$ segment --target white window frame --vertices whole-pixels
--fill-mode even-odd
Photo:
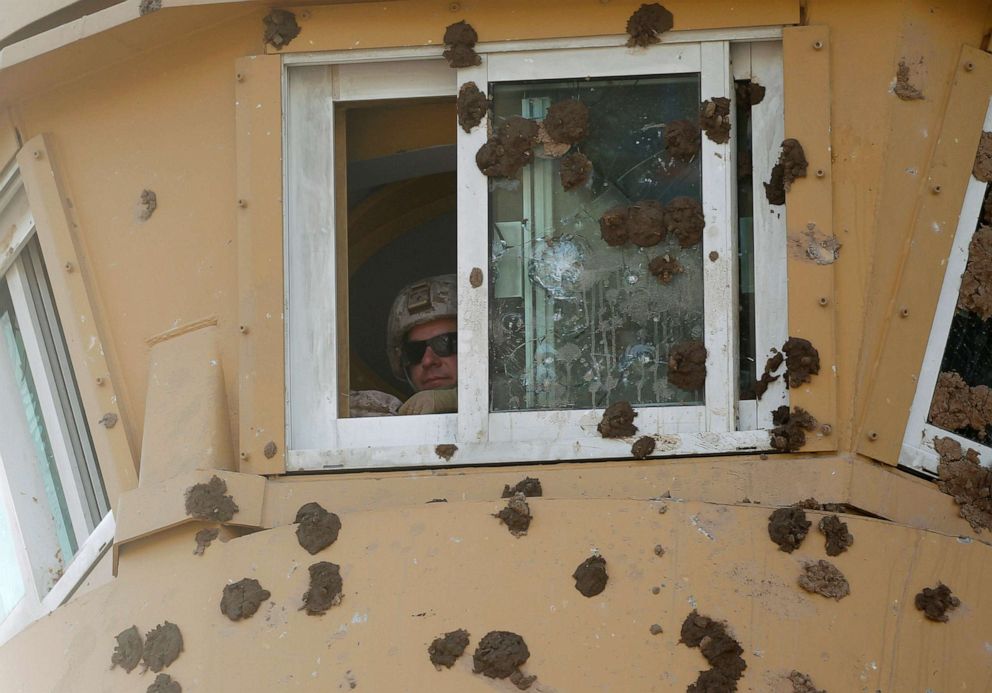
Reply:
[[[969,448],[976,450],[983,464],[987,466],[992,465],[992,448],[928,423],[930,406],[956,310],[962,277],[966,269],[971,241],[977,228],[984,197],[989,184],[979,181],[971,174],[966,190],[953,242],[947,261],[944,278],[930,334],[905,432],[899,460],[899,465],[936,475],[940,457],[934,447],[934,437],[951,438],[961,444],[965,451]],[[983,131],[992,131],[992,99],[983,126]]]
[[[752,77],[767,88],[765,100],[753,108],[754,192],[757,360],[759,372],[772,347],[780,347],[787,337],[786,250],[784,208],[769,208],[762,184],[768,179],[783,137],[781,31],[780,27],[729,32],[673,32],[661,44],[645,49],[627,49],[622,36],[477,46],[482,65],[455,71],[445,65],[437,48],[391,49],[284,56],[284,164],[287,471],[477,464],[502,462],[629,457],[630,441],[601,438],[596,430],[603,409],[489,412],[488,290],[468,284],[472,267],[489,268],[489,183],[475,165],[475,153],[486,140],[486,121],[469,133],[457,128],[459,413],[405,417],[338,418],[337,326],[333,139],[335,104],[351,101],[457,95],[458,85],[472,80],[483,88],[493,82],[685,73],[700,73],[701,99],[724,96],[734,100],[734,80]],[[657,438],[656,455],[685,455],[768,450],[771,412],[789,399],[783,383],[773,383],[761,401],[738,402],[736,154],[735,131],[730,142],[721,146],[702,136],[704,228],[704,341],[708,351],[705,406],[636,407],[638,434]],[[447,442],[459,446],[451,460],[440,459],[434,447]],[[329,66],[322,70],[305,71],[306,66]]]
[[[75,403],[63,407],[50,355],[44,355],[36,320],[41,318],[29,304],[29,284],[22,263],[28,260],[24,250],[37,232],[16,167],[11,165],[0,172],[0,216],[13,220],[8,233],[0,242],[0,280],[6,281],[24,342],[24,347],[66,502],[77,550],[71,558],[62,558],[53,520],[46,505],[32,500],[43,496],[45,492],[34,469],[36,452],[20,425],[5,427],[0,446],[0,503],[8,520],[24,591],[16,606],[0,621],[0,644],[34,621],[50,612],[68,600],[112,544],[115,528],[113,513],[109,510],[100,518],[93,514],[81,495],[78,464],[88,465],[93,472],[97,461],[89,458],[77,462],[71,449],[65,415],[71,415],[78,426],[85,426],[85,415],[76,395]],[[24,415],[19,404],[0,394],[0,422]],[[68,368],[68,354],[57,348],[61,368]],[[54,307],[46,303],[45,319],[54,317]]]

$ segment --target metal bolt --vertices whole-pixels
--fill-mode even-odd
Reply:
[[[821,178],[825,176],[825,171],[822,169],[817,169],[815,173],[817,177]]]
[[[72,272],[74,268],[71,262],[65,262],[64,267],[65,271],[70,273]]]
[[[878,439],[879,435],[876,431],[872,430],[867,433],[867,436],[870,441],[875,441]]]
[[[238,198],[237,203],[238,207],[242,208],[246,208],[247,206],[247,201],[242,198]]]
[[[908,308],[904,307],[900,310],[900,315],[902,318],[906,318],[909,316],[910,312]]]
[[[460,2],[451,2],[448,6],[449,11],[456,12],[460,11],[462,6]]]
[[[814,49],[817,50],[821,50],[823,47],[823,42],[819,40],[817,40],[812,44]]]
[[[34,150],[32,153],[33,158],[38,159],[42,158],[42,154],[40,150]]]
[[[826,436],[832,435],[832,426],[829,424],[823,424],[821,427],[821,433]]]
[[[823,307],[829,305],[829,299],[826,297],[820,297],[818,300],[819,305]]]
[[[241,72],[237,72],[236,75],[236,81],[239,82],[244,82],[245,78],[245,74]]]
[[[247,335],[249,332],[249,327],[246,325],[240,325],[239,328],[239,332],[244,335]]]
[[[975,64],[971,61],[969,61],[964,64],[964,69],[969,72],[974,70],[975,68]]]
[[[249,453],[244,451],[242,451],[239,456],[241,460],[247,460],[249,457]]]
[[[103,386],[104,382],[105,382],[103,378],[98,376],[95,380],[97,386]]]
[[[933,185],[931,189],[931,192],[936,195],[941,193],[942,189],[940,185]]]

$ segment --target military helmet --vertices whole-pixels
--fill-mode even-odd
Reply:
[[[386,341],[387,355],[392,372],[399,380],[408,381],[401,355],[403,342],[408,332],[414,327],[442,318],[457,318],[457,303],[456,274],[447,274],[426,278],[405,286],[396,296],[388,317]]]

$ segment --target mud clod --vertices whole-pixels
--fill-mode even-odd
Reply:
[[[589,179],[593,171],[593,164],[585,155],[579,152],[573,152],[562,159],[560,164],[559,173],[561,182],[564,190],[567,191],[582,187]]]
[[[515,493],[509,500],[508,505],[495,515],[501,522],[507,526],[511,534],[518,537],[526,534],[532,519],[529,507],[526,501],[526,496],[522,493]]]
[[[725,623],[716,621],[693,610],[682,624],[680,642],[690,647],[699,647],[712,669],[701,672],[696,682],[688,687],[687,692],[695,691],[701,693],[728,691],[737,691],[737,682],[748,666],[741,656],[743,650],[738,641],[729,634]]]
[[[604,412],[602,419],[596,428],[603,438],[619,438],[633,436],[638,430],[633,421],[637,415],[628,401],[619,401],[608,406]]]
[[[446,461],[450,461],[454,456],[458,449],[457,445],[451,444],[436,445],[435,452],[438,457]]]
[[[662,256],[657,256],[650,261],[648,267],[648,271],[659,280],[660,283],[667,285],[674,281],[675,275],[683,273],[685,269],[679,262],[670,255],[667,254]]]
[[[992,529],[992,469],[981,466],[977,451],[970,449],[965,453],[959,443],[953,439],[936,437],[934,441],[935,448],[940,456],[938,467],[938,487],[940,491],[951,496],[959,507],[959,515],[967,520],[976,533],[980,533],[982,529]]]
[[[606,560],[602,556],[593,555],[581,563],[575,570],[572,576],[575,580],[575,588],[586,597],[592,597],[601,593],[605,588],[608,581],[608,574],[606,568]]]
[[[686,391],[694,391],[702,389],[705,385],[706,371],[706,360],[707,352],[702,341],[689,341],[674,345],[669,352],[667,379],[671,385]]]
[[[245,578],[235,583],[229,584],[224,587],[220,608],[221,612],[233,621],[249,618],[256,613],[261,603],[270,598],[271,594],[268,590],[263,589],[257,579]]]
[[[459,90],[456,106],[458,122],[462,129],[467,133],[480,124],[488,111],[489,103],[485,93],[479,90],[475,82],[469,81],[462,85]]]
[[[581,101],[574,98],[553,103],[547,112],[544,121],[544,127],[552,141],[563,144],[575,144],[586,138],[588,134],[588,107]]]
[[[784,168],[780,163],[776,163],[772,169],[769,182],[763,184],[768,202],[772,205],[785,205]]]
[[[848,549],[853,543],[854,537],[848,530],[847,524],[836,515],[822,517],[818,525],[818,529],[826,538],[826,552],[828,556],[835,556],[839,555]]]
[[[981,226],[974,234],[970,243],[968,259],[965,271],[962,276],[957,307],[975,313],[984,320],[992,319],[992,226]]]
[[[762,375],[756,382],[754,387],[756,398],[760,400],[767,390],[770,384],[778,380],[780,376],[774,374],[784,363],[785,357],[783,353],[773,349],[773,355],[767,359]]]
[[[512,116],[505,121],[479,150],[476,155],[476,162],[481,171],[487,176],[497,178],[515,178],[522,168],[533,160],[533,146],[538,142],[538,126],[536,122],[519,116]]]
[[[632,14],[628,20],[626,28],[629,38],[626,45],[630,47],[646,47],[660,42],[660,35],[673,27],[674,21],[673,14],[657,2],[649,4],[643,4]]]
[[[186,514],[197,519],[226,522],[232,519],[239,509],[231,496],[226,494],[227,490],[226,482],[214,474],[209,482],[196,484],[186,490],[185,495],[185,506]]]
[[[273,441],[268,441],[263,449],[263,455],[268,459],[272,459],[276,454],[278,449],[276,443]]]
[[[950,588],[939,582],[936,588],[925,588],[915,596],[914,603],[916,608],[924,613],[927,619],[938,622],[948,622],[947,611],[955,609],[960,605],[960,600],[952,594]]]
[[[625,244],[629,239],[627,226],[628,216],[628,208],[621,206],[608,209],[599,220],[601,235],[604,241],[611,246],[620,246]]]
[[[428,649],[430,660],[439,671],[442,667],[451,668],[459,657],[463,654],[469,643],[469,633],[463,629],[447,632],[444,636],[434,639]]]
[[[263,39],[266,44],[272,45],[275,49],[279,50],[286,46],[299,35],[301,29],[297,22],[295,14],[289,11],[281,9],[274,9],[263,18],[264,28]]]
[[[807,535],[812,523],[807,520],[803,509],[795,507],[778,508],[769,516],[768,533],[771,540],[779,546],[780,550],[790,553],[799,547]]]
[[[143,651],[143,645],[140,633],[135,625],[133,625],[115,636],[117,643],[111,658],[111,669],[120,665],[127,673],[131,672],[141,660]]]
[[[529,676],[524,674],[518,670],[511,674],[509,677],[510,682],[514,684],[519,690],[527,690],[537,679],[537,675],[531,675]]]
[[[971,387],[954,371],[939,373],[930,407],[929,416],[930,422],[936,426],[951,431],[970,428],[983,434],[992,422],[992,389],[984,385]]]
[[[782,149],[778,161],[773,168],[770,182],[764,184],[767,198],[770,204],[781,205],[785,203],[785,193],[791,189],[791,184],[798,178],[803,178],[807,176],[808,163],[801,145],[797,140],[790,138],[782,142]]]
[[[678,239],[680,247],[685,248],[693,247],[701,241],[705,223],[702,207],[698,199],[681,196],[673,198],[665,207],[664,218],[665,229]]]
[[[766,93],[766,88],[760,84],[752,81],[744,81],[736,83],[735,87],[737,100],[742,105],[749,108],[762,102]]]
[[[631,448],[631,455],[636,459],[642,460],[645,459],[653,453],[656,446],[656,442],[654,438],[650,436],[643,436],[634,442]]]
[[[480,673],[490,678],[507,678],[514,674],[528,660],[530,653],[524,640],[521,636],[515,633],[506,631],[491,631],[481,639],[473,656],[474,668],[474,673]]]
[[[803,571],[798,580],[799,584],[804,590],[837,600],[841,599],[850,593],[849,583],[840,570],[826,560],[820,560],[816,562],[806,562],[803,567]]]
[[[700,116],[700,123],[708,138],[715,143],[722,144],[729,142],[731,129],[730,110],[730,99],[725,97],[716,97],[702,102]]]
[[[333,606],[339,605],[343,598],[342,590],[343,584],[339,565],[329,562],[318,562],[308,567],[310,578],[309,588],[303,596],[303,607],[309,615],[321,615]]]
[[[629,240],[640,247],[653,247],[666,238],[665,214],[666,210],[664,205],[654,200],[644,200],[636,203],[628,208],[627,221],[627,228]]]
[[[471,286],[474,288],[478,288],[482,285],[483,281],[483,273],[480,267],[473,267],[470,273],[469,281]]]
[[[662,627],[658,624],[652,624],[649,629],[650,633],[653,635],[657,635],[662,633],[663,631]]]
[[[801,449],[806,444],[806,432],[815,430],[818,425],[816,419],[802,408],[795,407],[790,414],[788,406],[782,405],[773,412],[773,423],[775,427],[770,430],[770,446],[775,450],[791,452]]]
[[[147,688],[146,693],[182,693],[182,689],[179,683],[166,674],[158,674],[152,684]]]
[[[910,68],[904,59],[898,63],[896,78],[896,83],[893,90],[897,97],[905,101],[916,100],[920,100],[924,98],[922,91],[910,84]]]
[[[478,40],[478,34],[472,26],[462,20],[447,27],[443,39],[446,46],[443,56],[451,68],[465,68],[481,64],[481,57],[476,54],[474,47]]]
[[[792,693],[826,693],[826,691],[821,689],[816,688],[811,678],[807,675],[793,669],[787,678],[792,683]]]
[[[294,522],[298,524],[296,534],[300,545],[312,555],[334,543],[338,537],[342,525],[339,517],[323,508],[319,503],[311,502],[302,506],[298,511]]]
[[[973,176],[981,182],[988,182],[992,181],[992,132],[983,132],[981,136],[973,168]]]
[[[160,10],[162,5],[162,0],[142,0],[139,4],[139,16],[144,16],[153,12]]]
[[[653,550],[656,556],[661,557],[665,554],[665,550],[661,544],[656,544]]]
[[[782,350],[785,354],[786,364],[786,383],[789,388],[795,388],[811,380],[811,376],[819,373],[820,367],[820,361],[818,352],[808,340],[796,337],[790,337],[785,343]]]
[[[511,498],[517,494],[522,494],[527,497],[542,497],[543,491],[540,480],[537,478],[527,477],[522,480],[512,487],[505,485],[502,494],[501,498]]]
[[[183,650],[183,638],[177,625],[167,621],[153,629],[145,635],[145,643],[142,658],[145,668],[157,673],[172,664]]]
[[[195,536],[196,547],[193,552],[194,555],[203,556],[206,549],[219,535],[219,530],[215,528],[200,529]]]
[[[155,192],[149,189],[146,189],[141,192],[137,208],[137,216],[140,221],[146,221],[150,218],[157,208],[157,196]]]
[[[688,120],[675,120],[666,124],[664,131],[664,142],[667,153],[673,161],[681,163],[688,163],[699,153],[701,144],[701,134],[698,124]]]

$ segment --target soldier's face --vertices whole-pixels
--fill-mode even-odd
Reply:
[[[408,365],[408,373],[412,384],[417,391],[450,387],[457,385],[457,352],[444,356],[439,356],[430,345],[426,345],[421,361]],[[429,340],[440,335],[457,332],[457,324],[454,318],[441,318],[412,328],[406,338],[406,342],[417,342]]]

